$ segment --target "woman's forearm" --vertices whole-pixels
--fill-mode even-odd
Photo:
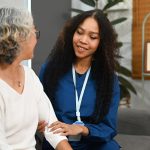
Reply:
[[[63,141],[59,142],[57,146],[56,145],[56,150],[73,150],[67,140],[61,140]]]

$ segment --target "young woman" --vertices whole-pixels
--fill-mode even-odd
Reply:
[[[116,34],[111,24],[101,10],[90,10],[82,13],[72,18],[68,21],[66,23],[56,42],[56,43],[44,65],[41,67],[40,78],[43,84],[45,92],[51,100],[57,117],[61,122],[58,121],[49,126],[50,130],[55,133],[60,133],[67,136],[71,145],[74,150],[118,150],[121,148],[113,138],[116,134],[117,113],[120,96],[119,84],[115,70],[115,64],[117,60],[118,52],[117,47]],[[43,150],[48,150],[52,149],[49,144],[44,141]],[[39,124],[39,129],[41,132],[45,123],[41,122]]]
[[[13,8],[0,8],[0,150],[35,150],[35,134],[37,127],[39,121],[44,119],[49,125],[57,120],[54,111],[50,102],[48,98],[44,92],[42,85],[32,69],[25,66],[21,65],[21,60],[33,59],[33,54],[34,48],[37,42],[37,38],[39,37],[39,32],[35,29],[32,16],[29,12],[24,10]],[[53,147],[59,150],[72,150],[65,136],[61,136],[58,134],[54,134],[47,129],[44,133],[46,138]]]

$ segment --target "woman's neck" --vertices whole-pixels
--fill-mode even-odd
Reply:
[[[0,64],[0,70],[4,72],[8,72],[15,73],[16,71],[16,69],[17,71],[19,67],[20,69],[20,64],[18,63],[13,62],[12,64]]]
[[[12,63],[14,64],[8,65],[0,64],[0,79],[4,81],[11,87],[17,91],[18,93],[22,93],[24,86],[25,78],[25,74],[23,68],[20,64],[16,64]]]
[[[91,66],[92,58],[87,58],[85,59],[77,59],[74,65],[76,72],[80,74],[84,74],[89,68]]]

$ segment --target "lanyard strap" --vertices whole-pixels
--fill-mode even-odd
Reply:
[[[85,92],[85,88],[87,84],[88,78],[90,73],[91,67],[89,68],[86,74],[86,76],[84,80],[80,95],[78,98],[78,96],[76,82],[76,75],[75,70],[73,65],[72,64],[72,69],[73,81],[75,89],[75,93],[76,105],[76,112],[77,120],[80,121],[81,121],[80,112],[80,108],[83,96],[84,92]]]

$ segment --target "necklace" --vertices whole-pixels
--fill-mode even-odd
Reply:
[[[22,87],[21,78],[18,82],[17,80],[17,85],[19,88]],[[18,75],[21,71],[21,66],[19,66],[18,71],[17,69]]]
[[[18,81],[17,82],[18,87],[21,87],[21,83],[22,82]]]

